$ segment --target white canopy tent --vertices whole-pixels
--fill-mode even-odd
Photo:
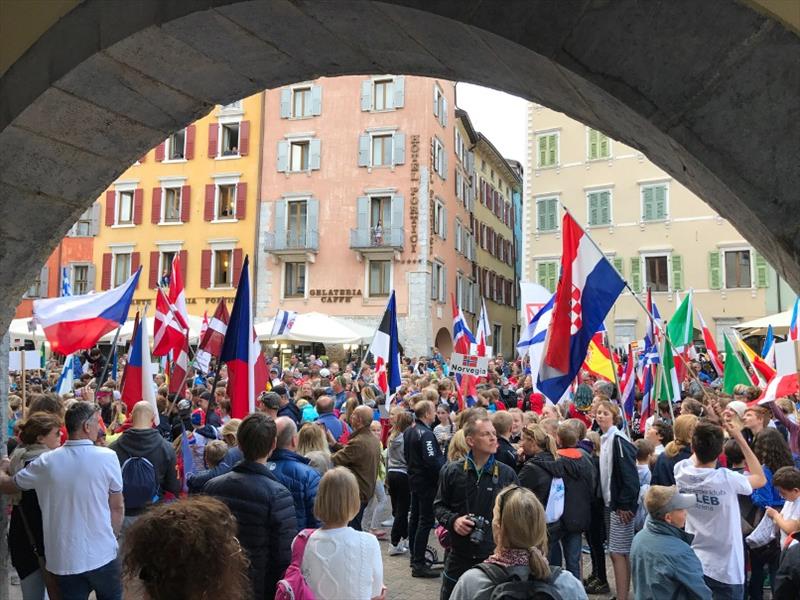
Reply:
[[[371,343],[378,325],[379,325],[380,316],[375,318],[375,325],[373,326],[367,325],[362,322],[340,317],[331,317],[340,322],[361,336],[358,343],[366,345]]]
[[[318,312],[311,312],[297,315],[291,331],[283,335],[274,337],[271,335],[274,318],[255,323],[256,334],[259,340],[332,344],[347,344],[360,343],[362,336],[361,332],[357,332],[338,319]]]
[[[199,335],[202,324],[203,318],[189,314],[189,340],[190,344],[195,344],[199,342]],[[118,344],[123,344],[129,341],[133,337],[134,319],[129,319],[121,328],[118,340]],[[152,315],[148,315],[147,324],[149,336],[152,343],[154,332],[154,319]],[[112,343],[117,330],[113,330],[99,339],[101,343]]]
[[[772,325],[774,334],[783,336],[788,334],[792,311],[788,310],[783,312],[770,315],[746,322],[735,325],[733,328],[748,335],[765,335],[770,324]]]
[[[43,341],[45,338],[45,334],[42,327],[37,324],[35,332],[32,333],[29,329],[30,318],[19,318],[12,320],[9,329],[10,336],[12,343],[16,340],[26,340]]]

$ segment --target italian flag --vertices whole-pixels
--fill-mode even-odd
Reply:
[[[725,357],[723,391],[728,394],[732,394],[734,388],[737,384],[752,385],[751,379],[729,339],[727,335],[724,336],[725,344]]]
[[[659,402],[664,401],[679,402],[681,399],[681,390],[677,371],[673,354],[673,349],[668,338],[666,339],[662,356],[661,383],[658,398]]]
[[[667,326],[667,331],[671,342],[676,349],[680,350],[693,344],[693,320],[692,291],[685,297],[669,322]]]

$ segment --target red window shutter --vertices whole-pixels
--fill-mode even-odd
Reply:
[[[206,184],[205,190],[204,221],[212,221],[214,218],[215,190],[215,184]]]
[[[201,288],[208,289],[211,287],[211,265],[212,251],[203,249],[201,257]]]
[[[233,276],[233,283],[234,287],[238,287],[242,267],[243,259],[243,253],[242,249],[235,249],[233,253],[233,267],[234,271]]]
[[[188,223],[190,218],[190,212],[191,190],[190,186],[187,185],[182,187],[181,192],[181,223]]]
[[[151,251],[150,255],[149,274],[148,289],[155,289],[158,285],[159,274],[158,270],[159,264],[159,251]]]
[[[154,187],[152,190],[151,215],[151,224],[157,224],[160,222],[161,208],[161,203],[162,189],[159,187]]]
[[[116,192],[112,190],[106,191],[106,202],[105,225],[109,227],[114,225],[115,219],[115,206]]]
[[[187,276],[188,271],[187,267],[188,265],[187,258],[188,254],[187,250],[179,250],[179,257],[181,268],[181,273],[184,287],[186,286]]]
[[[155,160],[158,162],[162,162],[165,157],[165,142],[160,143],[155,149]]]
[[[104,290],[109,290],[111,287],[111,277],[112,257],[112,253],[104,253],[102,260],[102,266],[101,289]]]
[[[143,208],[143,188],[137,188],[134,192],[134,211],[133,220],[135,225],[139,225],[142,224]]]
[[[196,126],[193,124],[186,127],[185,136],[185,160],[192,160],[194,157],[195,144],[196,130]]]
[[[141,263],[140,252],[133,252],[131,255],[131,275],[133,275],[139,267]],[[137,280],[136,289],[138,289],[139,284],[141,277]]]
[[[217,154],[218,137],[219,127],[217,123],[209,123],[208,148],[208,158],[216,158]]]
[[[247,156],[249,151],[250,124],[249,121],[241,121],[239,128],[239,152],[240,156]]]
[[[247,183],[237,183],[236,202],[236,218],[241,220],[245,218],[246,214],[247,194]]]

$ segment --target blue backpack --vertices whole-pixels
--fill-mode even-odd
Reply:
[[[130,457],[122,464],[123,496],[126,509],[136,509],[143,508],[157,500],[159,493],[159,487],[154,466],[149,460],[143,457]]]

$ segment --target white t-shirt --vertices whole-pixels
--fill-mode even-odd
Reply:
[[[317,600],[368,600],[380,594],[383,584],[383,566],[380,546],[375,536],[348,527],[334,529],[318,529],[309,537],[303,557],[301,568],[304,578],[312,590]]]
[[[58,575],[78,574],[96,569],[112,561],[117,555],[117,542],[112,528],[108,494],[122,492],[122,478],[119,460],[115,452],[107,448],[94,446],[90,440],[68,440],[61,448],[43,454],[15,475],[14,482],[23,490],[35,489],[41,509],[48,571]]]
[[[738,585],[745,583],[743,542],[741,534],[741,518],[737,495],[750,495],[753,490],[746,476],[727,469],[696,468],[691,458],[676,463],[674,469],[676,483],[681,493],[695,494],[696,505],[689,509],[685,529],[695,536],[691,546],[702,563],[705,575],[722,583]]]
[[[784,505],[780,513],[783,518],[787,520],[800,520],[800,499],[793,501],[785,501]],[[780,543],[782,549],[787,535],[780,527]]]

